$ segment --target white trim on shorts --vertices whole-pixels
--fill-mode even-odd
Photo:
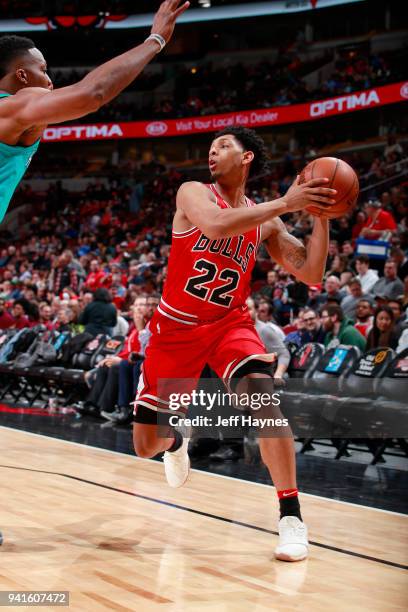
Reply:
[[[192,322],[183,320],[173,316],[167,313],[160,308],[160,305],[158,305],[157,310],[164,316],[177,322],[179,322],[188,325],[196,326],[197,324],[196,322]]]
[[[161,300],[160,300],[163,305],[170,310],[171,310],[178,314],[184,315],[184,316],[196,319],[198,319],[198,316],[193,314],[187,313],[183,311],[177,309],[168,304],[162,297]]]
[[[266,353],[262,354],[254,354],[250,355],[238,362],[238,364],[229,372],[228,376],[224,376],[231,365],[230,363],[224,374],[223,379],[230,380],[238,369],[249,361],[252,360],[260,360],[269,363],[273,363],[276,359],[275,353]]]

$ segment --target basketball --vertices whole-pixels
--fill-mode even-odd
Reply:
[[[303,170],[300,175],[299,182],[303,183],[314,178],[328,178],[330,181],[327,186],[337,190],[336,201],[326,212],[313,206],[307,207],[306,210],[315,216],[323,216],[330,219],[334,219],[348,214],[353,208],[357,200],[359,192],[359,182],[356,174],[352,167],[343,160],[332,157],[323,157],[310,162]]]

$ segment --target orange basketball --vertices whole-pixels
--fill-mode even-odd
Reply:
[[[349,164],[342,160],[332,157],[323,157],[310,162],[302,171],[299,178],[299,182],[303,183],[314,178],[328,178],[330,182],[326,186],[337,190],[336,203],[332,205],[325,211],[319,209],[312,206],[306,208],[307,211],[316,216],[323,216],[332,219],[340,217],[345,215],[351,211],[356,203],[359,192],[359,182],[356,174]]]

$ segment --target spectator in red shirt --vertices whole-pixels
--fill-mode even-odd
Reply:
[[[113,285],[117,285],[118,276],[116,275],[120,275],[121,284],[126,287],[128,283],[127,275],[123,271],[119,263],[111,261],[109,265],[110,271],[104,277],[101,282],[103,287],[110,289]]]
[[[90,291],[94,291],[99,288],[103,286],[103,280],[105,276],[105,272],[100,268],[98,260],[95,259],[90,262],[90,272],[86,278],[85,283],[85,287],[89,289]]]
[[[144,357],[144,350],[151,334],[146,326],[147,312],[147,298],[143,296],[139,296],[135,300],[133,307],[133,318],[134,328],[128,337],[126,345],[122,351],[118,356],[120,358],[119,369],[119,378],[118,407],[113,413],[100,411],[102,416],[119,425],[130,423],[132,419],[133,409],[132,401],[135,397],[139,380],[141,367]],[[143,340],[142,335],[147,335]],[[155,308],[151,304],[150,309]]]
[[[391,213],[388,212],[382,208],[382,203],[378,200],[369,200],[366,205],[366,209],[368,217],[364,224],[359,237],[375,240],[379,240],[385,232],[395,232],[397,229],[397,224]]]
[[[361,298],[358,303],[356,309],[356,321],[354,325],[357,330],[366,338],[372,326],[373,322],[373,310],[372,305],[370,300],[365,298]]]
[[[146,297],[141,296],[135,299],[133,307],[133,318],[134,328],[127,337],[123,350],[117,355],[111,355],[100,361],[95,371],[95,376],[92,388],[83,407],[76,409],[83,414],[99,414],[105,418],[116,422],[118,416],[124,416],[126,422],[131,412],[129,402],[133,399],[139,378],[142,359],[140,354],[141,348],[139,334],[145,327]],[[118,398],[119,408],[112,411]],[[121,395],[125,395],[129,399],[121,400]]]
[[[360,236],[361,232],[364,227],[366,223],[367,217],[364,211],[358,211],[356,217],[355,223],[352,229],[352,239],[353,243]]]
[[[5,301],[2,299],[0,299],[0,329],[6,329],[10,328],[14,326],[14,320],[12,316],[10,314],[5,308]]]
[[[13,305],[11,313],[13,318],[13,323],[12,327],[18,329],[22,329],[28,327],[32,327],[29,319],[25,312],[23,303],[21,303],[21,300],[16,300]]]
[[[150,321],[160,301],[160,295],[155,293],[154,293],[146,297],[146,320]]]
[[[46,327],[50,331],[56,330],[57,324],[54,320],[54,317],[52,309],[48,304],[43,304],[40,308],[40,323]]]

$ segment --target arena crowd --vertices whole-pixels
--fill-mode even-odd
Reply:
[[[90,381],[92,388],[85,410],[122,423],[129,421],[129,402],[135,390],[148,337],[146,327],[159,301],[167,271],[167,261],[171,244],[171,225],[177,189],[183,179],[179,173],[151,163],[149,178],[136,194],[124,181],[114,178],[109,186],[97,181],[81,193],[65,191],[60,184],[53,184],[45,194],[25,193],[28,200],[35,202],[31,220],[12,237],[2,234],[0,254],[0,329],[31,327],[40,324],[51,330],[126,336],[125,348],[118,357],[108,358]],[[331,223],[331,241],[323,285],[307,286],[297,281],[270,259],[263,247],[259,251],[253,278],[250,308],[260,334],[280,356],[279,377],[284,377],[288,362],[287,347],[315,341],[331,347],[341,343],[354,345],[363,350],[386,345],[399,351],[408,345],[407,307],[408,303],[408,236],[407,183],[400,183],[386,190],[368,190],[351,216],[338,219]],[[256,203],[285,195],[299,168],[288,158],[284,163],[275,167],[270,175],[251,183],[251,197]],[[403,147],[391,137],[385,148],[361,168],[377,179],[381,168],[404,157]],[[390,248],[387,259],[377,261],[357,252],[360,238],[389,241]],[[284,219],[291,232],[307,242],[313,220],[307,212],[292,214]],[[126,393],[116,400],[120,378],[127,381]]]

